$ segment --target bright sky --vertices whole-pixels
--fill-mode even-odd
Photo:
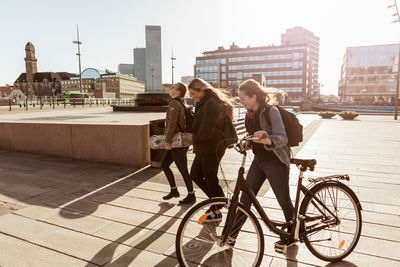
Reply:
[[[251,46],[280,45],[280,36],[288,27],[301,26],[310,30],[320,38],[320,67],[319,76],[323,94],[337,94],[337,86],[343,57],[346,47],[396,43],[400,42],[400,24],[391,23],[394,10],[386,8],[394,0],[303,0],[270,1],[264,0],[148,0],[144,1],[134,0],[71,0],[67,1],[51,0],[0,0],[0,41],[0,85],[12,84],[21,72],[25,72],[25,45],[29,40],[35,45],[38,62],[38,71],[62,71],[78,73],[77,47],[71,42],[76,39],[76,24],[79,24],[82,56],[82,70],[88,67],[116,70],[119,63],[133,63],[133,47],[145,47],[145,25],[160,25],[162,32],[163,83],[171,83],[171,47],[174,51],[175,63],[175,81],[186,75],[193,75],[193,66],[196,56],[201,56],[201,52],[215,49],[222,44],[226,49],[233,41],[241,47]]]

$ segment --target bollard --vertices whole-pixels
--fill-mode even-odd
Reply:
[[[9,111],[11,111],[11,99],[9,99]]]

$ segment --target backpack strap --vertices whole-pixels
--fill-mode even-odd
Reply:
[[[182,105],[184,114],[184,118],[186,121],[186,108],[183,102],[178,98],[172,98],[174,99]],[[183,132],[183,130],[179,124],[179,120],[178,119],[177,125],[180,131]]]
[[[272,126],[270,116],[270,112],[272,107],[273,106],[269,104],[265,104],[265,108],[264,115],[267,123],[267,127],[271,128],[269,129],[272,130]]]

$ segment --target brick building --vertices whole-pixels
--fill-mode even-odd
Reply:
[[[8,84],[5,86],[0,86],[0,98],[6,98],[10,95],[11,91],[15,88],[11,85],[8,85]]]
[[[26,56],[25,59],[26,73],[21,73],[14,83],[14,88],[22,91],[25,95],[29,97],[36,96],[50,96],[57,95],[61,93],[61,87],[60,80],[70,79],[72,77],[77,77],[77,75],[75,74],[64,72],[37,72],[37,60],[35,56],[35,49],[32,43],[28,42],[25,47]]]

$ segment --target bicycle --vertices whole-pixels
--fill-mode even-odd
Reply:
[[[342,260],[352,252],[356,246],[360,237],[362,225],[361,204],[354,192],[341,181],[349,181],[350,177],[346,175],[334,175],[308,179],[310,183],[306,187],[302,183],[306,170],[314,171],[316,159],[300,159],[292,158],[291,163],[296,165],[300,170],[295,202],[294,220],[288,223],[270,220],[254,194],[248,187],[244,178],[245,166],[247,153],[243,142],[254,140],[250,136],[242,138],[234,149],[243,155],[242,160],[233,194],[227,198],[222,197],[208,199],[199,203],[190,209],[180,223],[176,238],[176,248],[177,258],[181,266],[197,265],[222,266],[257,266],[261,264],[264,253],[264,236],[259,220],[251,209],[247,208],[238,201],[240,192],[247,193],[260,218],[269,229],[285,241],[282,245],[275,243],[275,251],[286,255],[288,247],[298,242],[303,242],[313,255],[324,261],[335,262]],[[232,240],[230,236],[233,231],[236,216],[238,211],[242,212],[247,218],[236,239]],[[220,220],[213,222],[204,222],[204,214],[210,210],[218,208],[221,212]],[[302,192],[301,205],[299,199]]]

